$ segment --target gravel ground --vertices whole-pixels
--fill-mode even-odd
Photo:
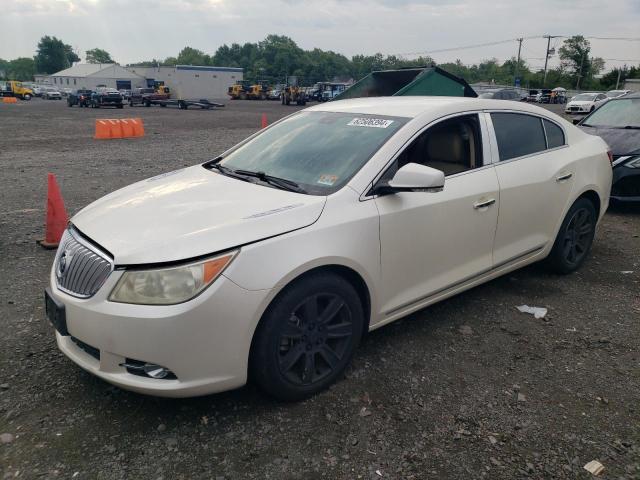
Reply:
[[[597,458],[606,468],[600,479],[640,479],[640,209],[609,210],[597,235],[591,256],[581,271],[566,277],[554,276],[536,264],[466,292],[368,335],[343,379],[331,389],[303,403],[285,404],[272,400],[252,386],[222,394],[188,400],[168,400],[134,394],[115,388],[82,371],[56,349],[52,327],[44,319],[42,295],[54,254],[34,244],[43,234],[46,172],[56,173],[70,215],[104,194],[137,180],[210,158],[258,129],[262,111],[272,121],[295,109],[268,102],[231,102],[223,109],[212,111],[141,108],[109,111],[69,108],[62,102],[36,100],[0,107],[0,400],[0,478],[144,479],[353,479],[590,478],[583,465]],[[93,141],[93,119],[141,116],[145,122],[146,136],[142,139]],[[550,313],[542,320],[515,310],[519,304],[547,307]]]

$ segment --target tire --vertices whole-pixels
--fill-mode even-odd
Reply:
[[[570,208],[560,228],[552,249],[546,260],[547,266],[558,274],[568,274],[580,268],[587,257],[594,239],[597,216],[595,207],[591,201],[585,198],[580,198]]]
[[[26,94],[24,95],[23,96],[23,100],[28,101],[30,101],[32,97],[30,94]]]
[[[590,108],[590,112],[593,112],[595,110],[595,106],[593,106]]]
[[[122,104],[117,104],[117,108],[119,109],[123,109],[124,105]]]
[[[133,101],[130,100],[129,103],[129,107],[133,107],[134,105]]]
[[[351,360],[361,338],[364,324],[363,308],[358,294],[353,286],[345,279],[332,273],[316,273],[302,278],[288,287],[276,297],[264,315],[254,336],[250,358],[250,370],[252,377],[263,390],[280,400],[291,401],[301,400],[324,390],[340,377]]]
[[[145,101],[144,104],[145,107],[150,107],[151,105],[150,101]]]

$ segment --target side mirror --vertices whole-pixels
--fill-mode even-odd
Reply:
[[[573,118],[572,121],[573,125],[575,125],[579,124],[579,122],[583,119],[581,118]]]
[[[444,172],[421,164],[413,163],[409,163],[398,170],[392,179],[383,185],[379,185],[376,189],[376,193],[381,194],[388,194],[400,192],[439,192],[444,188],[445,176]]]

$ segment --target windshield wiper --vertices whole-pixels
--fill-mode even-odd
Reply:
[[[619,127],[619,128],[624,129],[640,129],[640,126],[631,125],[627,125],[623,127]]]
[[[265,172],[259,171],[256,172],[247,170],[238,169],[236,170],[232,170],[233,173],[244,176],[257,178],[262,181],[278,188],[289,191],[306,194],[306,190],[301,187],[296,182],[286,179],[266,174]]]
[[[222,174],[230,177],[249,182],[249,180],[246,175],[237,174],[234,170],[219,163],[211,164],[207,167],[209,168],[216,169]]]

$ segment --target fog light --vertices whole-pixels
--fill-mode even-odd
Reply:
[[[170,380],[177,379],[176,375],[171,370],[160,365],[145,362],[127,358],[125,362],[120,364],[121,367],[125,367],[128,373],[143,377],[147,377],[155,379],[165,379]]]
[[[166,378],[171,372],[167,369],[158,365],[150,364],[146,363],[143,367],[143,370],[145,373],[153,378],[159,379]]]

